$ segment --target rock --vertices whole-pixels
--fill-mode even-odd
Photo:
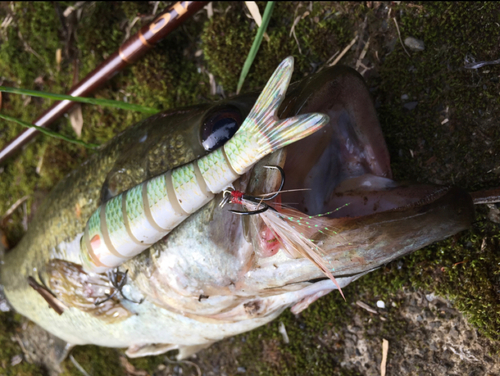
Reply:
[[[410,111],[415,109],[418,104],[418,102],[414,101],[406,103],[402,106],[405,108]]]
[[[423,51],[425,48],[424,42],[421,40],[412,37],[408,37],[404,40],[404,44],[410,49],[414,51]]]

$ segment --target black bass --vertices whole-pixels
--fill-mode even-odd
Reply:
[[[286,252],[274,242],[272,232],[259,216],[240,217],[219,206],[221,194],[190,216],[165,237],[115,270],[106,274],[86,273],[81,266],[80,243],[87,221],[100,205],[149,179],[208,154],[207,140],[219,129],[230,123],[239,127],[257,99],[257,94],[248,94],[214,104],[207,104],[167,112],[151,117],[117,136],[78,169],[61,181],[46,199],[19,245],[5,257],[1,276],[7,298],[17,311],[71,344],[93,344],[112,347],[128,347],[127,354],[132,357],[156,354],[179,348],[181,358],[223,338],[251,330],[272,320],[289,306],[296,313],[337,287],[307,258]],[[318,132],[267,156],[233,184],[236,189],[254,197],[279,189],[280,177],[277,171],[261,168],[266,165],[282,166],[287,177],[280,201],[289,203],[305,217],[332,212],[317,219],[339,236],[312,231],[307,235],[322,249],[324,261],[333,267],[332,273],[341,288],[379,266],[469,227],[474,215],[471,197],[459,188],[395,183],[392,179],[388,153],[370,96],[362,78],[353,69],[335,66],[291,86],[277,113],[281,119],[305,113],[322,113],[329,116],[330,122]]]

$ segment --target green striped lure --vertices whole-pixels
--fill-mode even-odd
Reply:
[[[248,116],[233,137],[222,147],[195,161],[167,172],[140,184],[102,204],[91,216],[87,223],[80,245],[82,264],[86,270],[101,273],[118,266],[146,249],[166,235],[190,215],[212,200],[215,194],[219,193],[229,186],[263,157],[276,150],[310,135],[326,125],[329,120],[327,115],[319,114],[307,114],[281,120],[277,119],[277,111],[285,96],[292,75],[294,62],[293,57],[288,57],[277,68],[266,85]]]

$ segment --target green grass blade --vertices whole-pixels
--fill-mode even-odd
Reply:
[[[269,1],[266,6],[262,20],[262,23],[257,32],[257,34],[252,45],[249,53],[243,67],[239,80],[237,88],[237,94],[239,93],[242,87],[246,77],[253,62],[261,44],[263,37],[269,23],[275,2],[273,1]]]
[[[112,107],[126,110],[135,111],[148,114],[155,114],[161,112],[158,109],[146,107],[134,104],[124,103],[126,102],[105,99],[101,99],[82,97],[76,97],[67,95],[50,93],[39,91],[8,87],[0,86],[0,91],[8,93],[26,95],[56,100],[67,100],[96,105]]]
[[[99,145],[95,144],[86,143],[83,141],[70,138],[62,135],[56,132],[50,130],[46,128],[31,124],[25,122],[10,116],[0,113],[0,118],[9,121],[15,122],[27,128],[34,128],[43,133],[49,136],[67,141],[87,148],[92,149],[99,147]]]

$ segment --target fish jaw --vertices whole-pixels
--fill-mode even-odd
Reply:
[[[327,70],[310,80],[291,86],[289,100],[285,99],[280,109],[280,117],[312,112],[326,113],[331,121],[320,131],[263,159],[235,187],[251,195],[273,192],[279,187],[280,175],[276,171],[262,168],[267,165],[278,165],[285,168],[286,180],[282,202],[299,202],[298,208],[307,216],[333,211],[333,215],[323,217],[321,221],[339,235],[310,234],[326,254],[325,260],[331,264],[335,277],[350,276],[364,273],[434,242],[452,235],[470,226],[474,213],[470,196],[460,189],[427,185],[410,185],[397,183],[392,180],[388,153],[369,93],[362,79],[355,71],[342,67]],[[139,263],[133,275],[154,275],[156,280],[144,279],[140,283],[161,306],[203,316],[214,316],[219,306],[221,315],[258,296],[278,295],[285,292],[302,290],[310,280],[326,277],[323,273],[307,259],[294,257],[265,246],[272,237],[259,216],[237,217],[225,210],[216,210],[215,205],[222,199],[219,195],[213,203],[190,217],[186,224],[175,230],[162,244],[157,244],[151,258],[153,262],[148,273],[143,274]],[[317,187],[312,184],[317,176],[324,177],[325,187]],[[209,296],[209,299],[198,301],[198,296]],[[363,205],[365,196],[371,205]],[[287,190],[301,190],[287,194]],[[335,159],[325,164],[330,156]],[[347,207],[334,211],[347,203]]]

